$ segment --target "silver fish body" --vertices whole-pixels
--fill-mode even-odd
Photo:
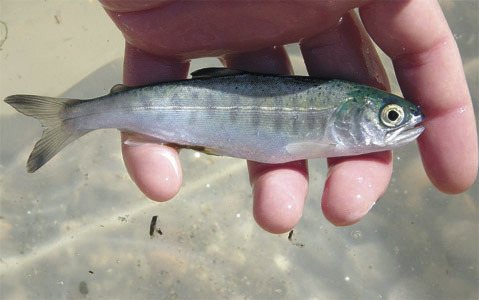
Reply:
[[[136,88],[116,87],[106,96],[87,100],[61,99],[24,95],[9,96],[4,100],[24,114],[38,118],[46,128],[41,140],[36,144],[27,164],[28,170],[33,172],[45,163],[67,144],[86,133],[100,128],[115,128],[149,136],[161,142],[179,145],[188,148],[203,149],[208,153],[241,158],[266,163],[279,163],[310,158],[354,155],[391,149],[414,140],[425,129],[419,125],[424,117],[417,106],[397,96],[366,86],[340,80],[322,80],[310,77],[259,74],[221,68],[210,68],[193,72],[193,79],[167,82]]]

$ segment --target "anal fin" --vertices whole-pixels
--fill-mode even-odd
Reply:
[[[182,145],[174,145],[178,148],[188,149],[204,153],[208,155],[221,156],[221,154],[220,154],[214,149],[202,146],[198,146]]]

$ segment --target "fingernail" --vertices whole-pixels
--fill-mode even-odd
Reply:
[[[123,141],[123,143],[124,145],[136,147],[136,146],[140,146],[146,143],[130,138],[129,138]]]
[[[181,175],[181,173],[179,167],[178,162],[175,157],[171,152],[170,150],[165,151],[165,149],[164,147],[160,147],[164,149],[160,150],[159,149],[159,154],[165,158],[169,163],[171,165],[171,169],[173,169],[177,177]]]

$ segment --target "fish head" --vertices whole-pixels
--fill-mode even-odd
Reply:
[[[422,124],[425,117],[418,106],[397,96],[391,95],[382,99],[381,106],[376,116],[379,121],[377,125],[378,136],[381,137],[377,144],[392,148],[401,146],[413,141],[423,132],[425,128]]]
[[[404,145],[414,140],[425,130],[421,124],[424,119],[424,115],[418,106],[398,96],[379,90],[371,88],[367,88],[366,90],[355,94],[338,108],[334,117],[333,125],[329,133],[332,143],[336,143],[339,148],[339,152],[345,155],[351,155],[388,150]]]

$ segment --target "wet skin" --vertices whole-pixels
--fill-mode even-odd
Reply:
[[[226,67],[251,71],[284,74],[292,73],[290,61],[282,45],[299,41],[306,66],[310,75],[322,77],[347,79],[388,90],[389,86],[384,70],[371,43],[371,37],[393,61],[397,77],[405,98],[418,104],[427,117],[425,122],[426,130],[419,138],[418,143],[424,167],[433,184],[440,190],[447,193],[459,193],[469,188],[476,179],[478,166],[477,135],[473,110],[457,46],[437,1],[338,1],[332,6],[325,1],[267,1],[252,5],[243,5],[236,1],[174,1],[170,0],[134,1],[100,0],[107,12],[125,36],[124,84],[133,86],[168,80],[187,78],[189,59],[207,56],[218,56]],[[328,159],[329,170],[322,198],[323,213],[334,225],[348,225],[356,222],[365,215],[387,188],[392,172],[392,152],[382,152],[362,156]],[[271,165],[248,162],[254,201],[253,209],[256,222],[266,230],[275,233],[287,232],[300,220],[308,188],[308,173],[306,160],[278,165]],[[126,166],[132,178],[145,195],[154,200],[163,201],[170,199],[178,192],[183,178],[177,150],[168,146],[151,143],[133,143],[135,146],[121,144]],[[362,21],[347,11],[358,6]],[[136,138],[122,133],[122,140]]]

